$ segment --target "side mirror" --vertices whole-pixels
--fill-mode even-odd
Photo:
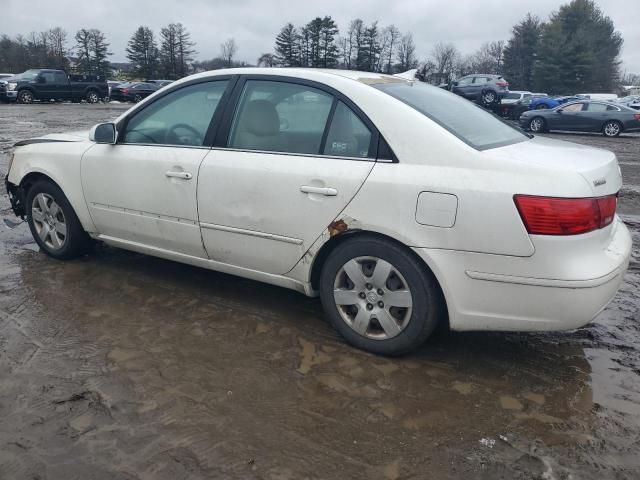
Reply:
[[[92,128],[89,135],[89,139],[94,142],[100,144],[116,144],[116,128],[114,123],[103,123],[97,125]]]
[[[563,109],[557,109],[556,112],[557,113],[561,114],[563,111]]]

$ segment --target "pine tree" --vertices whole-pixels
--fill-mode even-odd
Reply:
[[[91,68],[91,73],[95,75],[106,77],[110,68],[110,63],[108,60],[108,56],[112,55],[108,48],[110,44],[106,40],[104,33],[97,29],[90,29],[90,42]]]
[[[503,70],[506,77],[510,81],[511,88],[524,90],[533,88],[533,74],[537,51],[544,26],[538,17],[534,16],[529,13],[524,20],[513,27],[512,32],[512,36],[504,50]]]
[[[163,76],[168,79],[178,79],[178,41],[176,28],[176,24],[170,24],[161,29],[161,36],[160,59]]]
[[[183,77],[189,74],[190,65],[193,60],[193,56],[196,52],[195,48],[195,43],[191,39],[191,35],[181,23],[176,23],[176,33],[177,47],[176,51],[177,55],[178,76]]]
[[[322,20],[321,24],[320,39],[320,66],[324,68],[334,68],[338,62],[338,48],[336,44],[336,37],[339,31],[335,21],[329,16],[325,16]]]
[[[90,30],[85,29],[81,29],[75,34],[76,46],[77,60],[75,68],[78,72],[87,74],[91,73],[92,68],[91,55],[91,34]]]
[[[278,64],[285,67],[291,67],[300,66],[299,33],[295,26],[291,23],[288,23],[282,28],[275,41],[275,57]]]
[[[152,30],[145,26],[140,26],[134,33],[129,41],[126,49],[127,57],[134,66],[134,73],[138,76],[147,79],[153,78],[156,74],[158,66],[159,57],[159,53]]]
[[[593,0],[573,0],[551,16],[549,23],[545,25],[537,53],[537,59],[534,69],[534,85],[536,90],[544,90],[553,93],[571,92],[576,93],[587,91],[608,92],[613,90],[618,79],[620,62],[618,56],[623,43],[620,33],[616,31],[610,18],[605,16]]]

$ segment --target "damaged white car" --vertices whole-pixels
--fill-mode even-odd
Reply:
[[[353,345],[378,354],[401,354],[421,345],[440,322],[455,330],[511,330],[534,331],[578,328],[592,320],[615,295],[629,262],[632,239],[615,212],[622,179],[615,155],[610,152],[527,135],[456,95],[412,80],[372,73],[299,69],[238,69],[197,74],[169,85],[130,109],[114,122],[97,125],[89,134],[50,135],[16,144],[6,184],[15,213],[27,219],[34,238],[45,253],[61,260],[83,255],[94,241],[298,290],[307,295],[319,295],[330,322]]]

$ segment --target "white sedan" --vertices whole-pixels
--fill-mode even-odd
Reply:
[[[319,295],[330,322],[354,346],[380,354],[402,354],[420,345],[440,322],[455,330],[505,330],[536,331],[578,328],[592,320],[615,295],[630,260],[630,234],[615,213],[622,178],[614,153],[524,134],[459,96],[415,81],[373,73],[300,69],[234,69],[198,74],[173,83],[130,109],[114,122],[97,125],[90,133],[58,134],[17,143],[6,183],[15,213],[27,219],[34,238],[45,253],[61,260],[83,255],[94,241],[294,289],[310,296]]]

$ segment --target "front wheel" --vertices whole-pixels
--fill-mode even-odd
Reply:
[[[18,103],[25,104],[32,104],[34,100],[34,96],[32,92],[29,90],[21,90],[18,94],[18,98],[17,96]]]
[[[138,103],[142,100],[142,96],[140,94],[136,94],[134,97],[134,103]]]
[[[616,121],[609,121],[604,124],[602,132],[604,136],[609,137],[615,137],[619,136],[622,130],[621,124]]]
[[[534,133],[541,133],[545,131],[546,129],[546,124],[544,119],[540,117],[535,117],[530,121],[529,126],[530,131]]]
[[[374,237],[361,237],[346,241],[334,250],[323,266],[320,281],[320,293],[323,307],[331,323],[348,342],[358,348],[380,355],[398,355],[406,353],[420,346],[432,332],[445,313],[443,298],[435,277],[406,249],[390,241]]]
[[[27,219],[32,235],[42,250],[51,257],[58,259],[70,259],[78,257],[87,252],[91,242],[89,237],[84,230],[74,211],[63,192],[56,185],[48,181],[44,180],[36,182],[29,190],[26,201],[27,211]]]

